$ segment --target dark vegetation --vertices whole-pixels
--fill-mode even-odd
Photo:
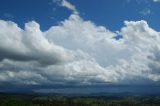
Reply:
[[[75,96],[77,97],[58,96],[50,96],[40,95],[18,94],[12,94],[0,93],[0,106],[160,106],[160,96],[137,96],[113,97],[81,97]]]

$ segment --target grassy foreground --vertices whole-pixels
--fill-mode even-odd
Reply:
[[[119,97],[71,97],[55,96],[51,96],[33,95],[28,95],[16,94],[12,94],[0,93],[0,106],[160,106],[160,96],[137,96]]]

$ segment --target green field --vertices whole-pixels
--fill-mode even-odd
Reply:
[[[46,96],[38,95],[20,94],[11,94],[1,93],[0,96],[0,106],[160,106],[160,96],[135,96],[117,97],[75,97],[57,96]]]

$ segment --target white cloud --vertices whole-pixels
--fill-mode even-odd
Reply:
[[[35,22],[33,22],[33,21],[26,24],[25,25],[25,30],[23,30],[20,28],[14,23],[9,21],[5,21],[1,20],[0,23],[0,28],[1,26],[0,33],[1,37],[0,42],[0,46],[1,52],[0,59],[3,59],[3,57],[6,57],[10,59],[23,60],[33,60],[48,64],[49,63],[51,64],[56,63],[67,60],[73,58],[69,51],[68,51],[63,48],[56,45],[54,45],[54,42],[50,43],[48,41],[43,35],[43,32],[40,31],[39,26],[40,25]]]
[[[156,2],[160,2],[160,0],[125,0],[125,2],[130,3],[132,1],[136,1],[138,3],[148,3],[150,1]]]
[[[155,2],[160,2],[160,0],[152,0]]]
[[[135,83],[139,83],[143,79],[149,80],[155,82],[160,81],[160,76],[159,72],[160,66],[160,57],[159,53],[160,49],[160,33],[149,27],[146,21],[125,21],[125,25],[119,32],[120,35],[123,35],[123,38],[119,40],[115,40],[116,33],[110,31],[103,26],[96,26],[93,22],[84,20],[78,15],[72,14],[69,18],[61,22],[61,24],[57,26],[53,26],[49,29],[43,32],[39,29],[39,24],[33,21],[25,24],[24,30],[18,27],[16,23],[1,20],[0,23],[0,67],[0,83],[5,82],[20,84],[38,85],[71,84],[79,85],[83,84],[126,83],[130,81],[135,81]]]
[[[75,6],[66,0],[53,0],[53,2],[58,3],[60,6],[65,7],[70,10],[75,14],[79,14]]]
[[[141,11],[140,10],[140,14],[144,15],[148,15],[151,14],[151,10],[147,8],[145,9]]]

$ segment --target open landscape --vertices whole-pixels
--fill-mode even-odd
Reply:
[[[160,96],[124,96],[126,97],[114,96],[109,97],[105,96],[106,97],[102,96],[82,96],[83,97],[75,96],[77,97],[69,96],[48,96],[37,94],[32,95],[28,94],[23,94],[5,93],[0,93],[0,106],[160,106]]]

